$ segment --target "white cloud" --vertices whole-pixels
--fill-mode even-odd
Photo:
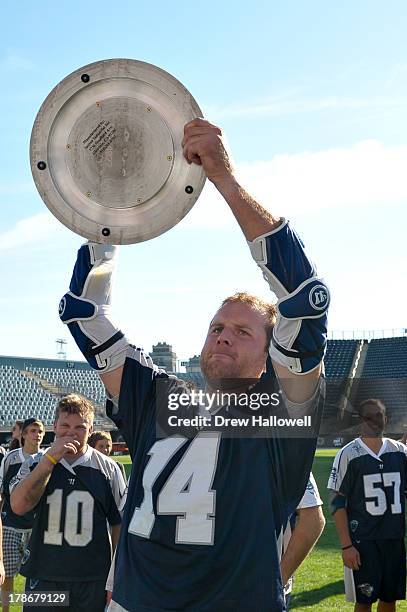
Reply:
[[[0,251],[4,251],[25,246],[38,244],[47,245],[51,242],[56,243],[60,238],[63,227],[49,212],[44,212],[18,221],[13,228],[0,234]]]
[[[300,213],[307,209],[348,208],[369,206],[381,203],[385,205],[399,203],[407,199],[407,183],[405,179],[405,167],[407,156],[407,146],[387,147],[376,140],[359,142],[351,148],[335,149],[291,155],[277,155],[270,161],[247,164],[242,167],[243,174],[254,188],[266,200],[273,202],[283,209],[295,210]]]
[[[407,63],[396,63],[391,70],[389,77],[386,83],[386,87],[390,87],[396,84],[396,85],[405,84],[407,80]]]
[[[0,196],[13,196],[20,195],[35,194],[35,187],[32,181],[15,181],[13,182],[2,182],[0,185]]]
[[[210,229],[222,228],[230,224],[232,214],[216,189],[209,181],[206,181],[205,186],[197,202],[187,216],[182,222],[181,229],[207,228]]]
[[[407,146],[387,147],[374,139],[360,142],[349,148],[341,148],[296,154],[276,155],[270,160],[247,163],[239,166],[239,174],[244,185],[266,208],[286,216],[299,215],[318,210],[359,208],[381,204],[385,206],[407,201],[407,182],[405,178],[405,169],[407,156]],[[208,184],[195,207],[188,216],[185,223],[186,227],[222,227],[231,223],[231,213],[222,202],[220,196],[212,185]]]
[[[19,53],[12,50],[9,50],[4,57],[0,59],[0,71],[10,71],[19,70],[28,71],[33,69],[34,63],[27,57]]]
[[[210,107],[208,115],[216,121],[227,119],[233,119],[247,117],[274,116],[278,116],[325,111],[378,109],[399,108],[405,107],[407,100],[405,97],[382,96],[363,98],[364,97],[340,96],[329,96],[317,99],[310,99],[298,97],[297,99],[287,99],[283,96],[274,96],[270,98],[249,103],[231,105],[222,107]]]
[[[377,141],[370,140],[360,142],[349,148],[341,148],[296,154],[276,155],[270,160],[240,164],[239,171],[241,180],[251,194],[267,208],[285,216],[300,215],[319,210],[360,208],[381,204],[385,206],[397,204],[407,200],[407,182],[405,178],[405,168],[407,156],[407,146],[388,147]],[[64,241],[68,231],[48,211],[19,221],[14,228],[0,234],[0,251],[28,244],[44,245],[50,241],[54,242],[65,232]],[[216,229],[232,225],[232,214],[213,185],[208,180],[197,203],[181,224],[180,230],[203,228]]]

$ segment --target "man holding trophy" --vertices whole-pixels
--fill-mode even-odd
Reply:
[[[302,243],[287,221],[268,212],[240,186],[220,128],[203,119],[194,117],[185,124],[181,141],[183,160],[186,168],[202,169],[230,207],[247,240],[252,255],[278,299],[276,306],[244,292],[225,299],[211,321],[200,359],[208,395],[226,391],[236,399],[228,403],[218,400],[206,413],[210,419],[217,414],[236,416],[250,413],[251,400],[260,396],[280,396],[278,412],[299,420],[309,416],[312,426],[307,433],[284,434],[248,432],[243,428],[231,435],[212,426],[163,432],[159,413],[168,396],[180,397],[190,392],[185,383],[157,368],[148,355],[131,343],[110,317],[111,279],[115,262],[115,247],[103,239],[89,242],[80,247],[69,290],[60,302],[60,315],[91,367],[99,373],[109,396],[107,412],[122,432],[129,447],[133,465],[116,558],[113,594],[109,610],[130,612],[176,610],[279,612],[285,610],[280,564],[283,531],[304,493],[313,460],[324,395],[322,362],[326,343],[326,314],[330,294],[306,254]],[[189,414],[184,403],[178,414]],[[142,322],[143,312],[134,314]]]

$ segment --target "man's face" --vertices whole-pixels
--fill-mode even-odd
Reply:
[[[98,440],[95,444],[95,449],[101,452],[107,456],[109,456],[111,452],[112,448],[112,445],[110,441],[106,439],[100,439],[102,440]]]
[[[210,325],[206,340],[201,353],[201,369],[207,381],[227,379],[252,378],[259,378],[264,370],[267,356],[266,347],[267,337],[265,327],[267,323],[267,316],[253,309],[246,303],[227,303],[217,312]]]
[[[366,437],[381,437],[384,431],[387,420],[385,413],[382,408],[381,408],[375,404],[366,404],[363,408],[363,413],[361,417],[362,423],[361,429],[362,431],[362,435]]]
[[[16,423],[15,423],[12,429],[12,439],[15,439],[20,440],[21,435],[21,431],[20,426]]]
[[[28,443],[33,447],[37,446],[38,448],[41,444],[44,437],[45,431],[41,425],[33,423],[33,424],[29,426],[25,429],[23,434],[24,442],[24,447]]]
[[[54,425],[54,431],[57,437],[67,437],[79,442],[79,452],[83,451],[87,443],[88,438],[93,428],[93,424],[77,414],[70,414],[62,411]]]

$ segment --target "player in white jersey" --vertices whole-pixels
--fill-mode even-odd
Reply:
[[[35,514],[30,512],[23,516],[19,516],[14,513],[10,505],[10,495],[9,484],[18,472],[22,464],[29,458],[38,453],[45,434],[44,424],[38,419],[33,417],[25,420],[21,427],[21,447],[9,451],[5,457],[0,467],[0,489],[3,525],[3,554],[5,570],[5,579],[2,588],[3,610],[8,612],[7,594],[13,592],[14,577],[19,573],[25,554],[28,540],[30,536]]]
[[[4,582],[5,576],[5,571],[3,559],[2,538],[3,530],[1,516],[0,514],[0,586],[2,586]]]
[[[5,572],[3,558],[3,547],[2,543],[3,539],[3,529],[1,515],[0,513],[0,587],[4,582],[5,576]],[[5,452],[4,448],[1,445],[0,450],[0,465],[4,458]]]
[[[328,484],[331,494],[331,509],[341,544],[345,575],[345,588],[347,600],[355,603],[355,612],[370,612],[372,604],[379,599],[379,612],[394,612],[397,600],[405,599],[406,587],[405,548],[404,544],[405,526],[405,497],[407,478],[407,446],[383,436],[386,423],[386,408],[380,400],[372,398],[361,403],[359,413],[362,420],[361,436],[343,447],[336,455]]]
[[[2,462],[6,453],[6,451],[3,446],[0,445],[0,466]]]

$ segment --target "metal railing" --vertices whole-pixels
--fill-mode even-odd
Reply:
[[[407,337],[407,328],[390,328],[392,329],[372,330],[333,330],[328,332],[328,340],[343,340],[347,339],[354,340],[367,340],[400,337]]]

